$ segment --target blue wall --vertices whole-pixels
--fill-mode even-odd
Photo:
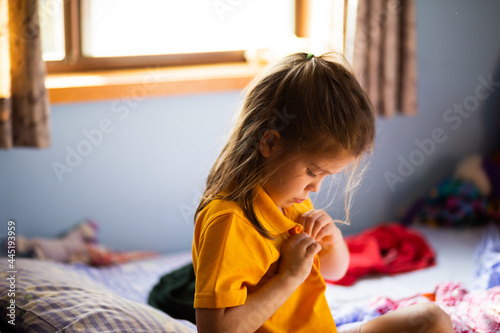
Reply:
[[[192,215],[207,173],[223,143],[240,97],[240,91],[222,93],[156,98],[135,101],[132,97],[102,102],[52,106],[52,148],[40,150],[18,148],[8,151],[0,151],[0,218],[5,234],[7,220],[16,219],[18,234],[53,236],[71,227],[86,217],[94,219],[100,224],[99,239],[104,245],[117,249],[151,249],[161,251],[185,250],[190,248],[193,227]],[[419,84],[419,115],[412,117],[398,117],[378,120],[378,139],[365,180],[356,195],[351,212],[352,225],[343,229],[345,233],[354,233],[379,222],[397,220],[400,213],[443,176],[449,174],[460,159],[471,152],[488,153],[499,147],[500,87],[493,87],[494,91],[477,105],[472,104],[487,94],[483,88],[477,88],[483,79],[492,75],[495,81],[500,81],[500,20],[500,1],[438,1],[417,1]],[[470,109],[465,118],[448,110],[465,103]],[[326,209],[333,215],[341,214],[342,200]],[[400,166],[402,160],[418,162],[412,171]],[[427,142],[427,155],[414,141]],[[79,150],[88,155],[79,159],[70,152]],[[432,151],[433,130],[439,132]],[[398,176],[397,180],[387,181],[388,175]]]

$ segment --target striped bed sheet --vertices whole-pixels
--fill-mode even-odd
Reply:
[[[23,258],[16,259],[14,268],[10,267],[6,257],[0,261],[0,314],[2,322],[1,332],[37,332],[41,333],[64,332],[169,332],[191,333],[196,332],[196,326],[187,321],[174,319],[163,312],[144,303],[151,285],[154,284],[160,275],[185,263],[188,258],[186,254],[161,257],[155,260],[133,263],[101,269],[80,265],[73,265]]]
[[[149,293],[153,287],[164,274],[174,270],[192,261],[192,257],[191,252],[178,252],[180,253],[165,254],[154,258],[112,266],[106,267],[94,267],[82,264],[77,264],[71,265],[72,269],[80,273],[101,284],[106,288],[130,300],[146,304]]]

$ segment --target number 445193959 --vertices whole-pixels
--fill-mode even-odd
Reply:
[[[15,221],[10,220],[9,222],[8,220],[7,243],[7,254],[9,265],[9,269],[13,270],[14,268],[15,270],[15,260],[16,248]]]

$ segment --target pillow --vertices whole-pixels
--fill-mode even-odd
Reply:
[[[18,258],[15,262],[15,270],[10,269],[7,258],[0,258],[0,314],[3,321],[2,331],[12,328],[19,332],[127,332],[196,332],[196,327],[188,322],[177,320],[150,306],[127,299],[111,291],[101,284],[92,280],[87,276],[80,274],[70,266],[60,263],[24,258]]]

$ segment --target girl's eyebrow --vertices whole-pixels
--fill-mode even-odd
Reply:
[[[316,165],[317,164],[311,163],[312,166],[322,172],[327,174],[331,174],[330,175],[334,173],[327,170],[325,170]]]

